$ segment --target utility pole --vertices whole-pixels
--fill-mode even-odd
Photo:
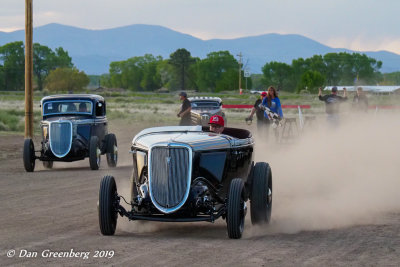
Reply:
[[[25,138],[33,138],[33,28],[32,23],[33,19],[32,10],[32,0],[25,0]]]
[[[241,81],[241,74],[242,58],[242,54],[241,52],[237,55],[239,58],[239,93],[242,94]]]

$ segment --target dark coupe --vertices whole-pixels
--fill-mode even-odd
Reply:
[[[39,150],[35,151],[33,140],[29,138],[24,140],[23,158],[25,170],[28,172],[34,171],[36,159],[43,161],[43,165],[47,168],[52,168],[54,161],[70,162],[80,160],[89,157],[89,162],[91,170],[97,170],[100,166],[101,155],[106,154],[108,166],[113,167],[117,166],[118,154],[116,135],[108,132],[108,124],[106,116],[106,103],[103,97],[98,95],[80,94],[69,94],[67,95],[56,95],[44,97],[41,101],[42,120],[40,124],[42,136],[42,140]]]
[[[194,126],[172,126],[145,129],[135,136],[132,142],[131,152],[133,156],[133,169],[130,181],[130,197],[126,199],[118,194],[114,176],[104,176],[101,182],[99,193],[99,220],[102,235],[111,235],[115,233],[118,215],[125,216],[131,220],[143,220],[173,222],[187,222],[204,221],[213,222],[220,217],[226,219],[229,238],[238,238],[242,236],[247,208],[246,201],[250,199],[251,220],[253,224],[265,224],[270,222],[272,202],[272,177],[271,170],[268,164],[264,162],[253,163],[254,149],[254,142],[250,132],[244,129],[226,128],[222,134],[216,134],[208,131],[208,127]],[[131,207],[127,211],[120,203],[122,199]]]

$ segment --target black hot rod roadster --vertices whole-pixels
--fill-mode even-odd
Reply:
[[[103,235],[114,235],[116,227],[118,215],[125,216],[131,220],[143,220],[173,222],[187,222],[204,221],[213,222],[220,217],[226,219],[229,238],[241,238],[247,209],[246,201],[250,199],[251,220],[253,224],[265,224],[270,222],[272,202],[272,177],[271,170],[268,164],[264,162],[253,163],[254,147],[254,142],[250,132],[244,129],[226,128],[222,134],[209,133],[208,127],[197,126],[181,126],[161,127],[145,129],[136,135],[132,142],[131,152],[133,157],[133,167],[130,186],[131,196],[126,199],[118,194],[115,180],[113,176],[104,176],[100,184],[98,208],[100,229]],[[121,200],[127,202],[130,208],[126,210],[121,204]]]

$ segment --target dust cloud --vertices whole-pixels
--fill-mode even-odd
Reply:
[[[247,216],[244,237],[267,234],[280,233],[294,233],[302,231],[325,230],[358,225],[385,223],[386,216],[391,213],[400,212],[400,144],[400,123],[399,114],[389,113],[375,115],[372,111],[366,116],[351,116],[347,114],[342,115],[339,127],[333,128],[325,123],[325,116],[319,116],[313,125],[305,127],[303,133],[292,143],[276,143],[272,141],[263,140],[264,136],[258,136],[255,125],[233,125],[239,128],[250,128],[255,135],[256,145],[255,162],[264,161],[269,163],[272,169],[273,177],[273,200],[272,217],[270,225],[260,228],[251,226],[249,212]],[[177,224],[141,221],[132,222],[125,218],[118,217],[118,229],[125,232],[142,233],[162,231],[171,228],[176,230]],[[128,200],[129,192],[129,179],[119,180],[118,192]],[[137,131],[125,131],[120,138],[131,141],[132,133]],[[130,156],[125,158],[121,157],[121,165],[132,165]],[[200,227],[199,223],[193,223],[193,227]],[[270,133],[269,138],[273,140],[274,135]],[[226,224],[223,220],[218,220],[218,223]]]
[[[315,128],[308,128],[292,145],[265,142],[256,135],[256,156],[255,161],[265,161],[271,165],[273,177],[273,197],[272,220],[267,232],[293,233],[305,230],[321,230],[365,224],[383,223],[385,215],[400,211],[400,141],[400,122],[398,114],[389,113],[380,115],[371,114],[361,117],[356,115],[349,117],[342,116],[339,127],[333,128],[326,124],[322,115]]]

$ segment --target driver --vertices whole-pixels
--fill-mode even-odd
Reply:
[[[223,117],[218,115],[215,115],[211,117],[209,122],[210,128],[210,132],[215,132],[213,133],[221,134],[223,132],[224,128],[224,121]]]
[[[79,112],[87,112],[87,110],[86,103],[80,103],[79,106]]]

